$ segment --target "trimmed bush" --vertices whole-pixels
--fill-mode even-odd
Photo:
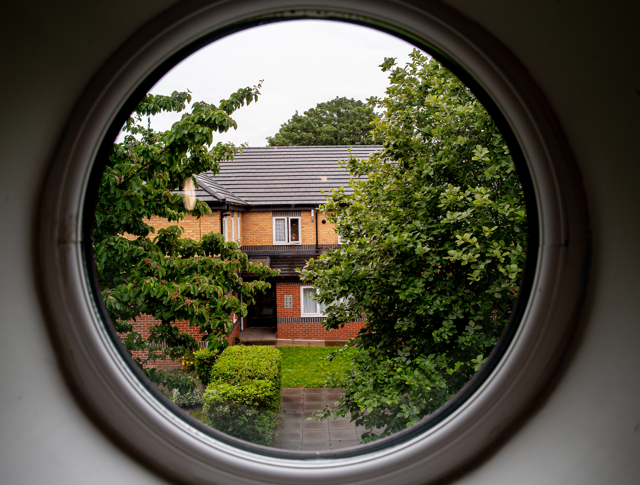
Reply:
[[[194,371],[197,377],[204,386],[208,385],[212,369],[220,354],[219,350],[201,349],[194,353],[193,362]]]
[[[279,389],[281,386],[281,354],[277,349],[265,346],[232,346],[224,350],[220,355],[211,372],[211,381],[220,380],[231,383],[241,383],[252,380],[261,379],[271,380]]]
[[[197,388],[190,392],[184,394],[180,393],[178,388],[173,390],[173,397],[172,399],[175,404],[182,408],[186,408],[202,404],[203,400],[202,394]]]
[[[280,403],[281,363],[281,353],[275,348],[259,346],[232,346],[223,351],[213,366],[208,387],[203,398],[204,406],[203,410],[210,426],[229,435],[255,443],[268,446],[274,437]]]

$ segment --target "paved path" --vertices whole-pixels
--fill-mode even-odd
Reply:
[[[319,388],[282,388],[282,419],[277,428],[277,437],[274,447],[287,450],[316,451],[334,450],[356,446],[360,444],[360,436],[363,430],[359,429],[346,418],[328,419],[322,421],[308,420],[317,411],[323,409],[327,403],[333,408],[335,402],[343,396],[342,390]]]

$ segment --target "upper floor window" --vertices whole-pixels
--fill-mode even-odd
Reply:
[[[223,213],[223,231],[224,237],[226,242],[238,242],[240,238],[240,212],[231,212],[225,217]]]
[[[294,244],[301,244],[301,219],[299,216],[291,217],[277,217],[273,216],[273,245]]]

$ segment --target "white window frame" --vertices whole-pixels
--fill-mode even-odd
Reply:
[[[235,232],[235,219],[234,214],[232,211],[231,220],[231,241],[235,242],[236,241]]]
[[[298,245],[302,244],[302,231],[301,216],[272,216],[272,233],[273,245]],[[276,221],[280,219],[285,219],[285,233],[286,241],[276,241]],[[298,241],[290,241],[290,234],[291,220],[298,219],[299,234],[300,240]]]
[[[223,234],[225,242],[229,242],[229,238],[228,227],[227,218],[230,216],[225,216],[227,217],[222,216],[223,218]]]
[[[300,309],[301,317],[325,316],[325,313],[322,311],[318,311],[320,308],[320,304],[317,300],[315,301],[316,307],[316,312],[310,313],[304,313],[304,289],[313,289],[315,294],[317,294],[318,290],[312,286],[300,286]],[[324,308],[326,309],[327,304]]]

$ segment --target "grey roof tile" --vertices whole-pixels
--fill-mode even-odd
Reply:
[[[234,160],[222,163],[220,173],[214,176],[210,171],[197,176],[198,183],[205,193],[201,199],[200,190],[197,195],[201,200],[217,202],[223,201],[240,205],[263,206],[283,203],[292,204],[321,204],[325,202],[325,195],[321,191],[344,186],[349,194],[349,173],[337,164],[341,160],[347,160],[350,154],[364,159],[372,153],[380,150],[382,146],[372,145],[350,146],[257,147],[245,148],[242,154],[236,156]]]

